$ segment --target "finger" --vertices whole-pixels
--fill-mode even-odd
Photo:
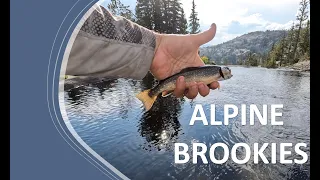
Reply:
[[[212,82],[212,83],[208,85],[210,89],[214,89],[212,90],[219,88],[220,86],[219,82],[215,81],[216,82]]]
[[[198,87],[199,93],[200,95],[204,97],[208,95],[210,91],[209,87],[205,85],[202,83],[200,83]]]
[[[176,85],[176,87],[173,93],[173,95],[175,95],[177,97],[183,97],[184,95],[184,93],[186,86],[184,79],[183,75],[182,77],[181,75],[177,80]]]
[[[192,85],[191,83],[185,95],[186,97],[190,99],[194,99],[198,94],[198,87],[196,83],[192,83]]]
[[[210,28],[211,29],[209,29],[205,31],[195,35],[193,40],[194,40],[194,43],[198,45],[199,46],[200,46],[212,40],[214,37],[216,33],[216,25],[217,24],[213,23]]]

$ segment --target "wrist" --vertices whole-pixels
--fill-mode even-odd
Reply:
[[[156,38],[156,44],[154,53],[155,55],[160,45],[163,38],[163,35],[159,33],[154,33]]]

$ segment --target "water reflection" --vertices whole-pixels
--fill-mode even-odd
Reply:
[[[141,88],[144,89],[149,89],[155,86],[158,82],[150,72],[148,72],[146,76],[142,79]]]
[[[99,96],[102,101],[111,101],[118,106],[117,111],[118,115],[123,119],[127,119],[129,111],[132,109],[133,95],[132,91],[124,85],[124,82],[129,84],[126,86],[137,86],[139,81],[131,80],[127,80],[119,83],[118,79],[106,79],[87,77],[82,77],[69,80],[66,80],[65,87],[68,97],[68,101],[76,108],[81,105],[83,107],[84,106],[88,107],[93,106],[87,101],[95,102],[97,100],[92,101],[93,98],[98,98],[92,96]],[[178,99],[170,96],[165,98],[159,96],[152,109],[146,112],[144,111],[139,124],[138,131],[140,134],[146,141],[144,149],[148,150],[155,149],[159,150],[163,149],[167,150],[171,148],[178,137],[179,132],[181,129],[178,119],[184,99]],[[154,87],[158,82],[149,72],[139,85],[139,91]],[[121,93],[117,93],[117,97],[112,98],[113,91],[119,91],[119,87],[116,86],[121,86]],[[98,94],[94,92],[98,90]]]
[[[152,109],[144,113],[140,121],[139,122],[139,126],[138,131],[143,138],[149,143],[143,149],[150,150],[154,148],[158,150],[171,150],[175,143],[178,138],[179,132],[181,129],[180,124],[178,120],[179,115],[181,111],[181,102],[179,99],[170,97],[163,98],[160,96],[155,103]]]
[[[175,143],[178,138],[179,132],[181,130],[181,126],[178,120],[178,118],[181,112],[181,107],[183,103],[183,99],[179,99],[171,96],[163,98],[164,97],[159,96],[153,106],[149,111],[143,113],[139,123],[138,131],[142,137],[144,137],[147,142],[148,143],[144,143],[144,149],[151,151],[152,149],[161,150],[171,150]],[[151,88],[155,86],[158,82],[149,72],[146,77],[142,81],[141,86],[142,90]]]
[[[99,90],[99,95],[100,95],[103,100],[104,98],[104,93],[105,91],[112,92],[113,92],[112,87],[116,86],[115,85],[118,81],[117,79],[113,79],[109,80],[110,79],[107,79],[103,80],[97,83],[91,84],[94,86],[92,87],[97,87]]]
[[[310,138],[309,134],[310,122],[310,84],[310,77],[302,73],[291,71],[268,70],[263,68],[240,68],[233,68],[235,78],[221,83],[223,89],[211,93],[206,98],[198,97],[193,101],[169,97],[163,98],[159,96],[152,109],[146,112],[135,95],[143,90],[151,88],[158,83],[150,73],[143,80],[139,81],[124,79],[72,79],[65,84],[65,104],[69,119],[72,125],[81,138],[100,155],[131,179],[145,179],[155,176],[159,179],[259,179],[308,179],[310,173],[309,162],[303,165],[263,164],[255,164],[250,161],[243,165],[234,164],[230,159],[225,165],[207,164],[193,164],[192,162],[181,165],[173,163],[173,148],[175,142],[183,142],[189,145],[193,142],[203,142],[209,147],[213,143],[222,142],[230,146],[238,142],[244,142],[250,145],[254,143],[281,143],[288,142],[292,143],[303,142],[307,144],[305,152],[309,155]],[[283,104],[283,126],[239,126],[239,120],[230,121],[229,126],[211,126],[195,125],[191,127],[188,124],[195,105],[199,103],[203,105],[206,114],[210,115],[209,108],[211,103],[217,105],[216,118],[223,119],[222,105],[226,104],[257,104],[259,108],[263,104]],[[266,158],[270,157],[270,149],[266,148],[265,152]]]
[[[76,78],[69,80],[65,80],[65,82],[64,86],[69,98],[68,100],[71,100],[72,105],[73,104],[79,104],[86,103],[89,98],[90,100],[90,97],[95,89],[99,89],[99,95],[103,100],[104,98],[104,93],[107,89],[109,93],[113,91],[111,88],[118,82],[117,79],[98,78],[86,77],[76,77]]]
[[[79,104],[82,97],[86,97],[84,96],[85,88],[83,87],[79,87],[77,88],[73,88],[68,90],[67,93],[69,98],[67,99],[70,100],[72,104]]]

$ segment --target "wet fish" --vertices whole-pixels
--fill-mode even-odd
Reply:
[[[231,71],[228,67],[224,67],[213,65],[205,65],[207,66],[196,67],[192,67],[186,68],[180,71],[180,72],[160,81],[159,81],[158,85],[151,89],[149,89],[145,90],[135,96],[142,102],[144,106],[147,111],[152,107],[157,98],[160,94],[164,97],[169,96],[174,90],[176,86],[176,80],[177,80],[179,76],[184,76],[185,80],[187,84],[191,82],[202,82],[207,85],[210,84],[215,81],[220,81],[230,79],[233,75],[232,76]]]

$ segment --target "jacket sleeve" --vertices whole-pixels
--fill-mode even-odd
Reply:
[[[101,6],[94,5],[92,13],[83,19],[84,23],[81,27],[75,39],[70,52],[66,69],[66,75],[83,76],[112,77],[120,77],[136,79],[141,79],[146,75],[150,68],[153,59],[156,43],[156,37],[154,32],[145,28],[122,17],[114,16]]]

